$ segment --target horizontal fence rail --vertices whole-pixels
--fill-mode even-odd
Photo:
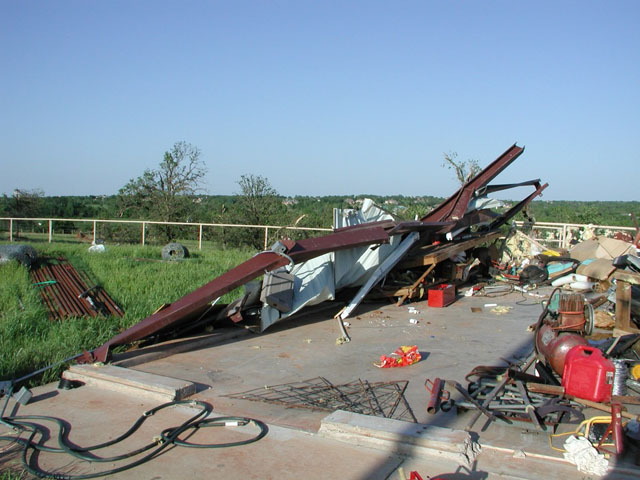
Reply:
[[[92,241],[95,242],[98,237],[98,225],[103,224],[128,224],[139,225],[141,229],[141,245],[145,245],[147,225],[176,226],[198,227],[198,250],[202,249],[203,227],[242,228],[259,229],[264,231],[264,249],[268,248],[269,231],[291,230],[299,231],[332,232],[332,228],[242,224],[189,222],[171,222],[135,220],[87,219],[53,218],[0,217],[0,221],[9,221],[9,240],[14,242],[14,233],[17,222],[46,222],[49,243],[53,242],[54,224],[57,222],[88,223],[92,225]],[[617,232],[626,232],[633,237],[637,230],[633,227],[545,222],[537,222],[533,224],[520,221],[515,221],[517,227],[530,227],[533,233],[532,238],[543,244],[554,245],[563,248],[568,248],[573,240],[581,241],[588,232],[598,235],[611,236]]]
[[[277,231],[281,230],[331,232],[332,228],[303,227],[289,226],[265,225],[238,224],[216,223],[184,222],[172,222],[133,220],[86,219],[54,218],[0,217],[0,221],[9,221],[9,241],[14,242],[14,226],[19,222],[45,222],[48,226],[48,242],[52,244],[54,229],[54,222],[88,223],[92,224],[92,241],[95,243],[97,236],[97,228],[99,224],[135,224],[141,226],[141,245],[145,246],[146,236],[146,229],[148,225],[179,226],[183,226],[198,227],[198,249],[202,250],[203,227],[243,228],[258,229],[264,230],[264,248],[267,249],[269,231],[273,230]]]
[[[587,234],[611,236],[618,232],[626,232],[633,238],[636,232],[636,228],[631,227],[585,224],[555,223],[553,222],[536,222],[533,224],[520,221],[515,221],[516,226],[521,227],[526,226],[531,228],[533,232],[532,238],[540,243],[548,245],[555,245],[561,248],[569,248],[572,241],[580,241],[586,238]]]

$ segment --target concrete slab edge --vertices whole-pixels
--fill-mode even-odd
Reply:
[[[393,419],[376,417],[343,411],[336,411],[323,419],[318,434],[322,436],[358,445],[391,451],[398,454],[407,455],[430,455],[453,460],[460,464],[471,466],[475,460],[480,450],[478,445],[467,432],[441,427],[416,424]]]
[[[520,449],[514,449],[482,444],[482,452],[481,456],[492,456],[497,462],[506,465],[510,465],[518,461],[521,465],[519,469],[523,471],[529,471],[535,473],[531,478],[538,479],[542,475],[543,469],[553,465],[554,472],[560,476],[565,471],[568,477],[578,471],[576,465],[567,460],[563,457],[558,457],[530,452]],[[616,480],[630,480],[639,478],[640,474],[640,469],[629,467],[614,465],[610,465],[608,471],[607,475],[615,475]],[[482,458],[478,459],[482,464]]]
[[[536,472],[541,472],[550,467],[558,472],[565,472],[569,479],[577,471],[577,467],[563,457],[541,454],[515,449],[476,443],[469,432],[441,427],[419,424],[337,410],[322,420],[318,435],[360,446],[384,450],[403,455],[412,456],[428,455],[453,460],[470,468],[476,461],[481,465],[485,463],[493,465],[495,469],[502,465],[511,465],[515,462],[519,464],[519,471],[531,472],[532,476],[517,477],[535,479],[540,478]],[[638,478],[638,470],[612,465],[608,472],[618,475],[621,480]],[[512,475],[516,472],[503,471],[503,475]]]
[[[110,365],[72,365],[69,370],[63,372],[63,378],[70,380],[75,380],[104,389],[126,393],[132,395],[138,395],[148,399],[164,402],[183,399],[195,393],[197,387],[192,382],[123,368]]]

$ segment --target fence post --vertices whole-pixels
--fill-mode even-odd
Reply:
[[[97,223],[95,219],[93,222],[93,243],[95,246],[96,240],[96,229],[97,231],[96,225]]]
[[[199,224],[199,250],[202,250],[202,243],[203,225],[201,224]]]
[[[13,221],[12,217],[9,221],[10,225],[9,232],[9,238],[10,242],[13,242]]]
[[[562,248],[567,248],[566,244],[567,232],[567,225],[565,224],[563,224],[562,237]]]
[[[269,228],[267,227],[265,227],[265,233],[264,246],[264,250],[267,250],[268,248],[268,232]]]
[[[142,230],[141,241],[141,245],[144,246],[145,244],[145,237],[146,223],[144,222],[142,222]]]
[[[53,228],[52,229],[53,221],[54,220],[50,219],[48,221],[49,230],[48,231],[48,242],[51,243],[52,243]]]

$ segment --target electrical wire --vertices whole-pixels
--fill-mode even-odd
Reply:
[[[41,478],[52,478],[62,480],[79,480],[100,477],[125,471],[145,463],[159,455],[163,450],[172,445],[193,448],[224,448],[249,444],[258,441],[268,433],[268,426],[259,420],[246,417],[220,417],[206,418],[212,411],[212,406],[205,402],[193,400],[182,400],[163,404],[143,413],[126,432],[107,442],[87,447],[77,447],[68,441],[69,428],[67,423],[57,418],[47,416],[33,415],[10,417],[2,417],[3,423],[14,429],[18,434],[29,433],[27,439],[16,436],[0,436],[0,440],[11,441],[22,445],[22,461],[24,468],[32,474]],[[99,457],[91,452],[114,445],[126,439],[136,432],[148,418],[165,409],[177,405],[187,405],[199,408],[201,410],[179,426],[164,429],[159,436],[154,437],[154,441],[127,453],[111,457]],[[147,452],[146,455],[125,465],[105,471],[76,475],[70,475],[45,471],[38,466],[37,460],[40,452],[66,454],[91,463],[98,463],[122,461]],[[257,426],[259,430],[258,434],[245,440],[212,444],[197,444],[180,440],[180,436],[190,431],[206,427],[218,427],[222,426],[243,427],[248,425]],[[35,421],[54,422],[58,426],[57,447],[46,446],[41,443],[48,437],[48,429]]]

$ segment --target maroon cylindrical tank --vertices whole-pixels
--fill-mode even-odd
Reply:
[[[574,346],[581,345],[588,345],[587,340],[582,336],[574,333],[564,332],[559,333],[547,323],[543,323],[537,332],[535,341],[538,352],[544,356],[551,366],[555,373],[561,376],[563,374],[566,355]]]

